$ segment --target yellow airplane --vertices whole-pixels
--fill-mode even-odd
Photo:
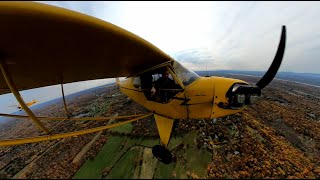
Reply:
[[[286,29],[283,25],[279,46],[273,62],[266,73],[258,83],[250,84],[242,80],[236,79],[212,76],[201,77],[147,41],[115,25],[87,15],[62,8],[33,2],[0,2],[0,21],[2,25],[0,29],[1,40],[0,47],[0,68],[4,78],[0,78],[0,94],[13,93],[28,116],[1,114],[2,116],[18,118],[30,118],[47,135],[17,139],[0,140],[0,146],[16,145],[77,136],[95,132],[135,121],[153,115],[158,129],[161,145],[153,146],[153,155],[166,165],[172,161],[172,156],[167,147],[170,137],[174,120],[187,119],[210,119],[238,113],[247,105],[255,103],[261,94],[261,90],[271,82],[280,67],[284,55],[286,36]],[[73,82],[104,78],[117,78],[117,84],[121,92],[148,109],[151,113],[126,116],[112,117],[117,119],[131,119],[125,121],[101,127],[60,134],[53,134],[40,122],[44,120],[109,120],[111,117],[88,118],[77,118],[69,117],[67,107],[65,103],[66,117],[36,117],[33,113],[24,103],[18,91],[52,85],[61,84],[62,95],[64,99],[63,84]],[[167,86],[164,82],[171,81],[171,85]],[[122,82],[118,77],[127,77]]]
[[[33,99],[32,101],[28,102],[25,103],[27,107],[29,107],[39,102],[38,100]],[[22,110],[22,106],[20,105],[12,105],[7,107],[16,107],[21,111]]]

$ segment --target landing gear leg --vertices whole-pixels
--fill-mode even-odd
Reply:
[[[168,151],[167,145],[169,141],[173,125],[174,120],[155,114],[154,115],[160,137],[160,141],[162,145],[157,145],[152,148],[152,152],[155,157],[161,162],[165,164],[170,164],[172,161],[172,155],[169,150]]]

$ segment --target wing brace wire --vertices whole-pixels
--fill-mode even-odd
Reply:
[[[77,136],[100,131],[111,128],[115,127],[132,122],[142,119],[149,116],[153,115],[153,113],[149,113],[149,114],[144,115],[133,119],[122,122],[117,123],[100,127],[93,128],[89,129],[72,132],[67,133],[57,134],[42,136],[27,138],[12,139],[2,140],[0,142],[0,146],[18,145],[21,144],[32,143],[44,141],[52,140],[70,137],[75,137]]]

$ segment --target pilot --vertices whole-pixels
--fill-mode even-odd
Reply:
[[[153,85],[150,92],[151,92],[151,97],[154,97],[156,100],[160,98],[161,103],[162,102],[165,102],[171,98],[174,94],[170,89],[174,89],[178,88],[178,86],[175,82],[175,81],[170,78],[169,77],[169,72],[166,68],[164,71],[163,69],[162,75]]]

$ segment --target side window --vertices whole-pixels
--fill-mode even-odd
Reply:
[[[152,82],[154,82],[158,80],[161,76],[160,74],[156,73],[157,74],[153,74],[152,77]]]
[[[137,88],[141,89],[141,82],[140,77],[134,77],[133,81],[133,85],[136,89]]]
[[[157,102],[162,103],[167,103],[176,95],[183,90],[174,79],[170,73],[171,72],[167,71],[166,67],[163,67],[140,75],[141,84],[141,88],[143,91],[145,95],[148,100]]]

